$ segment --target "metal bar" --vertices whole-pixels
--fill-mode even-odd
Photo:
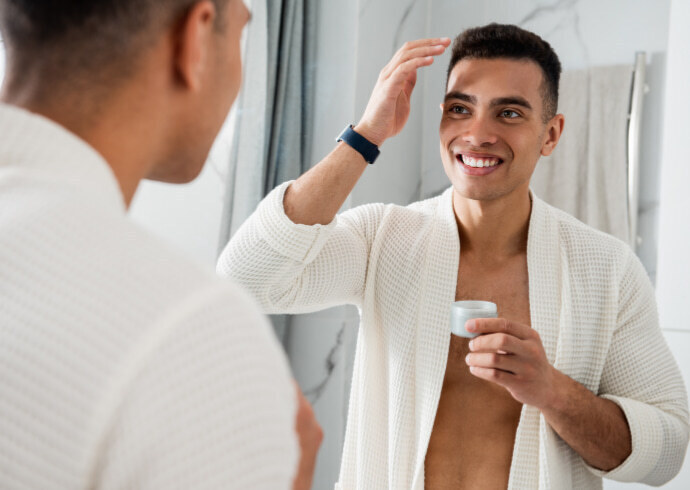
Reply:
[[[640,150],[641,129],[643,102],[645,92],[646,58],[646,52],[637,52],[635,58],[630,107],[628,118],[628,143],[627,147],[628,165],[628,210],[630,233],[630,245],[635,251],[639,240],[637,235],[638,219],[639,184]]]

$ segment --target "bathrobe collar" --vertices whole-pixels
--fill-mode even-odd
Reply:
[[[89,193],[92,201],[124,214],[126,210],[125,202],[114,173],[103,157],[91,146],[56,122],[18,107],[0,103],[0,172],[0,178],[10,178],[13,173],[20,169],[26,175],[28,170],[33,177],[62,182],[66,190]]]

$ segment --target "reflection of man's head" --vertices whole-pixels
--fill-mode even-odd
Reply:
[[[557,56],[549,44],[536,35],[512,25],[492,24],[467,30],[457,37],[453,45],[448,70],[440,130],[441,155],[445,171],[458,194],[474,200],[493,200],[527,190],[531,176],[540,157],[551,154],[557,143],[563,128],[564,116],[556,114],[558,103],[558,89],[561,67]]]
[[[458,62],[464,59],[495,59],[502,58],[516,60],[531,60],[540,67],[543,77],[540,88],[543,102],[543,117],[545,122],[549,120],[556,114],[558,103],[559,82],[561,71],[561,64],[553,48],[545,41],[535,34],[513,25],[503,25],[493,23],[485,26],[468,29],[456,37],[452,46],[451,57],[447,72],[447,82],[453,69]]]

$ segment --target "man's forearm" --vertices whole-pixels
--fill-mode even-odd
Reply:
[[[284,198],[284,207],[286,215],[295,223],[308,225],[327,224],[331,222],[345,201],[366,168],[368,164],[358,152],[345,143],[340,142],[333,151],[314,167],[299,178],[286,190]]]
[[[400,133],[408,118],[410,109],[410,99],[417,77],[417,69],[432,64],[434,56],[442,54],[451,41],[447,38],[435,38],[408,42],[396,53],[388,64],[382,69],[363,116],[354,130],[375,145],[381,146],[386,139]],[[308,225],[327,224],[332,221],[368,165],[361,154],[342,141],[327,157],[293,183],[287,190],[284,196],[284,208],[287,215],[294,223]]]
[[[581,384],[555,369],[557,378],[556,388],[549,406],[540,409],[546,420],[565,442],[573,448],[591,466],[606,471],[616,468],[630,455],[632,448],[630,429],[623,411],[614,402],[596,396]]]

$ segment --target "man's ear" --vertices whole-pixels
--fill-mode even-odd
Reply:
[[[564,127],[565,118],[563,114],[556,114],[547,124],[547,128],[545,136],[545,140],[542,145],[541,154],[543,156],[547,156],[551,154],[556,147],[559,140],[562,134]]]
[[[181,20],[176,31],[175,70],[182,84],[194,91],[198,91],[201,87],[204,71],[211,59],[209,52],[212,46],[217,12],[214,3],[209,0],[203,0],[194,4]]]

